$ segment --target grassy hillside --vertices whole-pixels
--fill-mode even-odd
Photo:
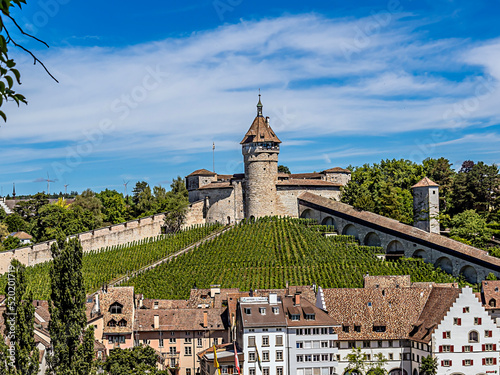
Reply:
[[[87,294],[96,290],[105,283],[155,262],[188,246],[197,242],[222,227],[218,225],[207,225],[194,227],[178,233],[169,235],[164,235],[154,238],[147,239],[128,244],[107,248],[83,254],[83,270],[86,290]],[[32,267],[28,267],[26,272],[29,285],[34,294],[34,299],[48,299],[50,292],[49,270],[51,262],[46,262]],[[5,273],[0,279],[0,294],[5,290],[6,276]]]
[[[321,232],[325,227],[311,225],[310,221],[299,219],[288,219],[266,218],[252,224],[244,223],[192,251],[129,280],[126,285],[134,285],[137,293],[144,293],[147,298],[187,298],[191,287],[207,288],[212,284],[219,284],[223,287],[238,287],[244,290],[267,288],[284,288],[287,281],[292,285],[311,285],[315,283],[324,287],[361,287],[363,277],[367,272],[371,275],[395,275],[410,274],[412,281],[454,282],[455,278],[420,260],[408,259],[392,262],[379,260],[373,255],[383,252],[381,248],[358,246],[351,237],[341,236],[324,237]]]

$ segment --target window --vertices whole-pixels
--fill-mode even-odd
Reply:
[[[475,317],[474,320],[474,325],[481,325],[482,323],[482,319],[479,317]]]
[[[191,369],[190,368],[186,368],[186,375],[191,375]]]
[[[267,332],[270,330],[267,328],[263,328],[262,330],[263,332]]]
[[[169,343],[176,343],[176,338],[169,338]]]
[[[266,308],[262,307],[259,308],[259,313],[262,315],[266,315]]]
[[[283,337],[282,335],[278,335],[277,334],[276,339],[275,345],[278,346],[283,346]]]
[[[125,319],[121,319],[118,323],[118,326],[122,327],[126,327],[127,325],[127,321]]]
[[[269,351],[263,351],[262,354],[262,361],[267,362],[269,362]]]
[[[291,320],[294,321],[299,321],[300,319],[300,315],[296,314],[291,314]]]
[[[388,356],[389,360],[393,360],[393,353],[389,353]]]
[[[169,347],[169,353],[173,355],[174,354],[176,354],[176,347]]]
[[[320,355],[316,354],[314,354],[313,357],[313,361],[315,362],[319,362],[320,360]]]
[[[269,336],[263,336],[262,339],[262,346],[267,346],[265,347],[269,346]]]
[[[328,348],[328,346],[329,348],[328,341],[321,341],[321,348]]]
[[[188,346],[184,348],[185,353],[183,353],[187,356],[191,356],[192,354],[192,348],[189,346]]]
[[[270,371],[269,367],[264,367],[262,370],[262,374],[265,375],[270,375]]]
[[[297,335],[303,335],[303,329],[297,329],[296,332]]]
[[[249,368],[249,375],[255,375],[256,373],[256,372],[255,368]]]
[[[377,345],[380,349],[382,346],[382,341],[379,340],[377,343]]]
[[[122,313],[123,305],[117,302],[115,302],[110,306],[109,311],[112,314],[120,314]]]
[[[192,343],[192,339],[190,338],[185,338],[184,341],[185,344],[191,344]]]
[[[349,326],[345,325],[342,326],[342,331],[346,333],[350,332],[349,331]]]
[[[312,360],[312,355],[306,355],[304,356],[305,362],[311,362]]]
[[[355,341],[348,341],[348,348],[350,349],[355,348],[356,344],[355,346]]]
[[[478,333],[475,331],[470,331],[468,337],[469,335],[469,342],[471,343],[475,343],[479,342],[478,337]]]
[[[496,351],[496,344],[484,344],[482,345],[482,349],[483,353],[485,351]]]
[[[472,346],[468,345],[467,346],[463,346],[462,349],[463,352],[472,352]]]
[[[374,324],[373,329],[373,331],[376,332],[385,332],[386,330],[386,326],[375,326]]]
[[[470,312],[470,308],[467,306],[463,308],[463,313],[469,313]]]
[[[173,331],[171,331],[170,334],[171,336],[175,336],[175,332]]]
[[[328,354],[322,354],[321,357],[321,359],[323,362],[328,361]]]
[[[158,309],[158,301],[155,301],[154,304],[154,309]]]
[[[276,351],[276,361],[283,361],[283,351]]]
[[[451,331],[443,331],[443,339],[451,339]]]
[[[277,367],[276,370],[276,375],[283,375],[283,367]]]
[[[275,314],[279,314],[279,308],[277,307],[273,307],[272,310],[273,313]]]
[[[492,337],[492,331],[490,330],[485,330],[485,337]]]
[[[441,361],[442,368],[443,367],[450,367],[452,365],[452,361],[450,360],[445,360]]]
[[[463,366],[472,366],[473,364],[473,360],[469,359],[464,359],[463,362]]]
[[[305,319],[308,320],[315,320],[315,314],[305,314]]]
[[[248,346],[251,347],[255,347],[255,336],[249,336],[248,339]]]
[[[445,353],[449,352],[453,352],[454,350],[453,351],[453,346],[451,345],[443,345],[439,347],[439,351],[441,352],[445,352]]]
[[[492,298],[491,300],[490,298],[489,305],[491,307],[496,307],[496,300]]]
[[[453,324],[456,325],[460,326],[461,324],[461,318],[454,318]]]
[[[112,319],[108,322],[107,326],[108,324],[108,327],[116,327],[116,321],[113,319]]]
[[[388,340],[388,345],[389,347],[393,347],[393,342],[391,339],[389,342]]]
[[[197,345],[198,347],[202,347],[202,338],[198,338],[197,341]]]
[[[354,331],[357,332],[361,332],[361,326],[359,325],[354,325]]]
[[[371,355],[369,354],[365,354],[365,357],[367,361],[370,361],[371,359]]]
[[[299,362],[303,362],[304,358],[303,360],[303,355],[297,355],[296,359],[298,363]]]
[[[282,328],[276,328],[277,333],[278,332],[281,332],[282,330]]]
[[[251,315],[251,308],[244,308],[244,313],[248,315]]]
[[[497,361],[496,358],[483,358],[483,365],[496,365]]]
[[[248,358],[249,362],[255,362],[256,358],[256,353],[254,352],[249,352],[248,354]]]
[[[164,347],[164,343],[163,339],[159,339],[159,347],[162,348]]]
[[[363,348],[369,348],[370,346],[370,341],[363,341]]]
[[[303,347],[303,342],[297,342],[296,345],[297,349],[302,349]]]

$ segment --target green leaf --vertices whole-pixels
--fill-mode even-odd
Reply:
[[[5,123],[7,120],[7,118],[4,112],[2,111],[0,111],[0,115],[4,120]]]
[[[13,77],[11,77],[7,75],[6,74],[5,78],[8,84],[9,89],[12,88],[14,82],[12,78]]]
[[[7,60],[6,64],[8,68],[12,68],[16,65],[14,61],[15,60],[9,59],[11,60]]]
[[[15,75],[17,83],[20,84],[21,84],[20,79],[20,74],[18,70],[16,69],[11,69],[11,72]]]

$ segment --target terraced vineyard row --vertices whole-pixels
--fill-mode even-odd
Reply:
[[[164,235],[135,242],[85,253],[83,259],[83,269],[86,291],[91,292],[96,290],[105,283],[159,260],[201,240],[222,227],[219,225],[209,225],[205,226],[197,226],[175,234]],[[49,275],[50,261],[33,267],[28,267],[26,272],[29,285],[34,294],[34,299],[47,299],[50,292],[50,282]],[[6,280],[6,274],[0,278],[0,291],[4,291]]]
[[[311,285],[315,283],[324,287],[361,287],[363,278],[366,273],[373,275],[395,275],[410,274],[413,281],[454,282],[455,278],[418,259],[405,259],[395,262],[379,260],[373,255],[383,252],[381,248],[358,246],[352,237],[344,236],[324,237],[321,232],[329,229],[319,226],[312,226],[310,220],[266,218],[252,224],[246,223],[239,224],[235,228],[187,253],[129,280],[125,285],[134,285],[137,293],[144,293],[147,298],[187,298],[192,287],[207,288],[212,284],[219,284],[223,287],[237,287],[243,290],[270,288],[284,288],[287,281],[292,285]]]

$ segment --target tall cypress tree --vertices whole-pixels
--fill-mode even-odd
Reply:
[[[51,249],[53,258],[52,266],[50,271],[51,283],[51,295],[49,301],[49,309],[51,316],[49,327],[52,351],[48,357],[49,374],[56,375],[86,375],[94,373],[94,364],[93,360],[94,350],[94,339],[93,326],[86,329],[85,300],[85,293],[82,266],[83,251],[80,242],[76,239],[69,239],[59,238],[57,243],[53,244]]]
[[[3,313],[3,317],[5,324],[5,335],[8,339],[10,351],[5,345],[3,341],[1,347],[3,362],[0,370],[4,370],[7,374],[34,375],[38,373],[39,367],[39,352],[34,339],[34,314],[35,310],[31,291],[27,287],[27,282],[25,274],[25,266],[21,264],[18,260],[12,260],[8,273],[8,280],[5,288],[6,302],[6,308]],[[7,365],[7,370],[3,365]],[[3,358],[7,354],[7,358]]]

